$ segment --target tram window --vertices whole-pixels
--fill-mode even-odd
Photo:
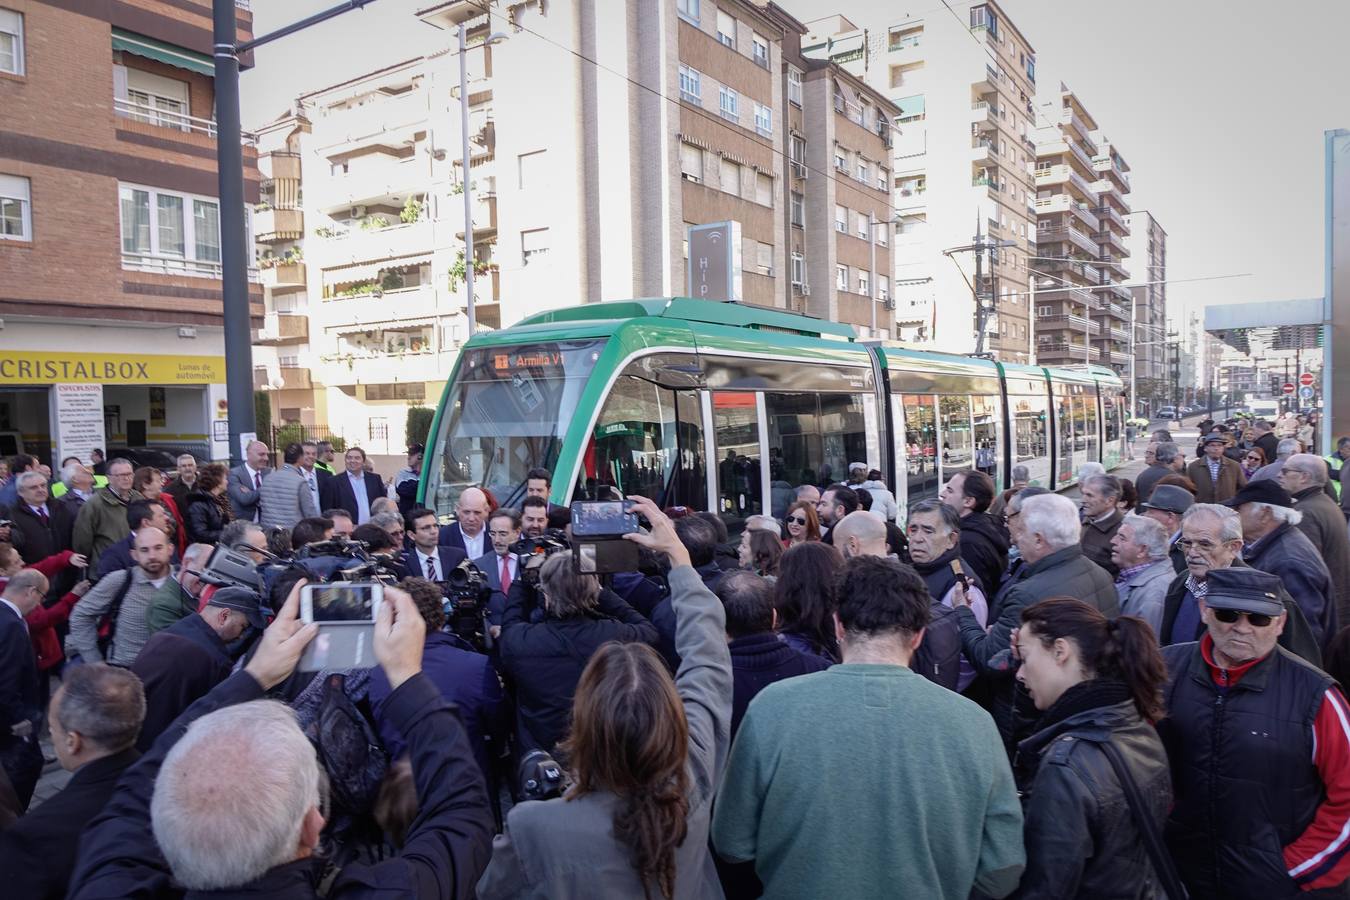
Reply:
[[[975,450],[975,467],[988,475],[998,484],[1001,455],[999,451],[999,399],[993,396],[977,395],[971,397],[972,418]]]
[[[862,397],[857,395],[835,394],[819,394],[824,455],[824,463],[819,473],[823,480],[827,476],[832,483],[846,480],[849,462],[857,461],[864,462],[870,466],[880,464],[867,458],[867,446]]]
[[[944,479],[958,471],[970,469],[974,461],[974,450],[972,443],[970,408],[970,398],[964,395],[958,396],[941,396],[939,402],[941,417],[942,449],[942,466]]]
[[[691,392],[676,392],[632,376],[618,377],[598,418],[575,496],[606,499],[637,494],[651,498],[660,505],[683,505],[702,508],[707,497],[699,410],[696,395]]]
[[[1056,390],[1059,457],[1058,462],[1058,482],[1063,483],[1072,480],[1075,476],[1072,454],[1073,446],[1073,425],[1072,400],[1068,393],[1068,386],[1057,386]]]
[[[939,483],[936,462],[936,419],[933,395],[903,395],[908,502],[912,504],[920,500],[938,497]]]
[[[1104,420],[1105,440],[1108,445],[1117,442],[1121,436],[1120,429],[1121,429],[1119,413],[1120,406],[1115,396],[1109,393],[1102,393],[1102,403],[1104,410]]]
[[[1048,486],[1050,481],[1049,436],[1047,421],[1048,402],[1043,396],[1017,396],[1008,398],[1013,407],[1013,426],[1015,430],[1013,465],[1026,465],[1028,472],[1029,484],[1039,486]]]
[[[713,419],[718,460],[718,505],[716,511],[725,518],[736,519],[762,513],[761,493],[760,442],[756,396],[753,392],[715,392],[712,397]]]
[[[1087,439],[1085,399],[1081,392],[1081,388],[1077,388],[1072,398],[1074,442],[1074,449],[1076,453],[1081,453],[1087,449]]]
[[[817,395],[813,393],[766,393],[765,400],[771,456],[771,484],[782,482],[793,488],[807,484],[821,486],[820,473],[824,460]]]
[[[1087,459],[1096,461],[1100,459],[1098,443],[1097,399],[1095,391],[1085,391],[1081,398],[1084,411],[1084,430],[1086,441]]]

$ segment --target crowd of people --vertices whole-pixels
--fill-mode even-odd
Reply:
[[[408,468],[386,483],[352,447],[335,473],[318,444],[284,447],[278,469],[259,443],[234,470],[183,457],[173,478],[109,459],[102,487],[79,459],[63,462],[60,497],[37,459],[14,457],[0,500],[0,865],[13,897],[824,897],[1232,897],[1342,896],[1350,873],[1350,707],[1350,499],[1342,489],[1350,438],[1326,460],[1260,421],[1203,425],[1192,461],[1168,431],[1151,434],[1143,471],[1129,480],[1086,466],[1076,501],[1036,485],[1016,466],[1004,491],[978,466],[951,474],[938,495],[898,504],[878,469],[856,462],[846,482],[798,486],[784,516],[722,516],[630,498],[645,527],[621,538],[640,545],[636,571],[590,575],[570,547],[570,509],[551,505],[552,473],[531,469],[512,507],[478,486],[461,492],[452,522],[415,503],[422,447],[409,448]],[[296,666],[317,628],[299,619],[299,591],[346,565],[308,552],[352,540],[387,582],[372,640],[378,667],[302,672]],[[219,545],[271,574],[252,585],[218,583],[203,573]],[[41,771],[53,761],[73,774],[65,788],[28,809]]]

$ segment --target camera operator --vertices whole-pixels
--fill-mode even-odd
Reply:
[[[379,563],[382,570],[401,580],[408,574],[399,556],[402,550],[385,530],[372,523],[358,525],[353,534],[353,540],[364,543],[371,557]]]
[[[441,586],[421,577],[407,577],[399,585],[409,593],[427,626],[426,641],[422,656],[422,670],[448,702],[455,704],[479,766],[486,777],[489,771],[490,750],[503,746],[510,722],[510,705],[504,694],[501,682],[487,656],[465,649],[459,640],[444,630],[446,621]],[[391,759],[398,758],[405,746],[403,735],[385,715],[385,707],[391,692],[389,681],[378,669],[372,675],[368,690],[377,729]]]
[[[527,574],[513,582],[507,596],[498,646],[502,665],[517,685],[517,751],[521,755],[538,748],[552,753],[557,742],[565,736],[575,688],[585,666],[596,649],[608,641],[658,643],[658,629],[611,591],[603,589],[594,575],[576,573],[571,553],[559,552],[532,556],[526,562]],[[527,605],[542,599],[543,620],[533,624]],[[538,565],[538,588],[528,586],[528,570]]]
[[[407,516],[407,531],[412,537],[413,547],[403,553],[402,562],[409,575],[437,583],[445,581],[449,572],[463,562],[466,557],[464,551],[456,547],[438,545],[440,528],[435,511],[427,508],[414,508]]]
[[[694,571],[669,519],[649,500],[634,497],[635,509],[651,522],[650,534],[626,534],[626,539],[670,555],[670,579],[678,623],[677,646],[684,662],[673,682],[656,652],[637,643],[610,643],[598,649],[583,671],[572,708],[572,732],[566,747],[574,783],[565,798],[519,804],[509,812],[507,832],[495,839],[492,859],[476,890],[480,900],[522,897],[676,897],[708,897],[722,895],[708,844],[712,801],[727,754],[733,683],[722,605]],[[560,553],[545,563],[546,579],[570,562]]]

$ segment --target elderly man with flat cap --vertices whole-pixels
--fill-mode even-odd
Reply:
[[[1157,725],[1172,767],[1174,804],[1165,828],[1166,843],[1191,896],[1251,900],[1342,896],[1350,865],[1350,708],[1331,677],[1276,645],[1288,619],[1278,577],[1249,568],[1226,568],[1209,572],[1207,594],[1201,601],[1204,632],[1199,641],[1176,644],[1163,650],[1170,676],[1164,697],[1168,713]]]
[[[1247,483],[1247,479],[1239,463],[1224,454],[1229,440],[1221,433],[1211,433],[1202,440],[1203,455],[1188,465],[1186,475],[1197,487],[1196,501],[1202,503],[1220,503],[1231,498]]]
[[[1176,572],[1181,574],[1186,568],[1185,554],[1180,545],[1182,517],[1196,501],[1189,491],[1177,485],[1162,485],[1154,488],[1147,501],[1138,503],[1137,510],[1140,515],[1153,519],[1163,526],[1169,536],[1169,558]]]
[[[1276,576],[1304,613],[1320,647],[1324,651],[1337,629],[1337,615],[1332,577],[1318,550],[1299,528],[1303,514],[1295,509],[1292,497],[1272,479],[1250,483],[1224,504],[1238,511],[1245,541],[1241,557],[1249,566]]]

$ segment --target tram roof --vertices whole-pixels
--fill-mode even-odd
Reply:
[[[516,326],[555,325],[610,322],[639,318],[659,318],[792,333],[840,340],[853,341],[856,334],[851,326],[779,309],[734,302],[711,301],[685,297],[660,297],[610,301],[561,308],[539,313],[521,320]]]

